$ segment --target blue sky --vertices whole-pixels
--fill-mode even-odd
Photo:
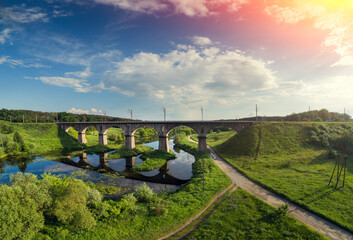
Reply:
[[[259,105],[259,115],[282,115],[314,109],[326,108],[331,111],[343,112],[344,107],[348,112],[353,111],[352,83],[353,75],[353,3],[349,0],[336,1],[300,0],[286,1],[266,0],[78,0],[6,1],[0,3],[0,108],[104,114],[125,117],[129,116],[128,109],[133,109],[135,119],[158,120],[163,118],[162,106],[167,108],[167,120],[180,119],[196,120],[201,118],[200,107],[204,108],[204,119],[236,118],[254,116],[255,104]]]

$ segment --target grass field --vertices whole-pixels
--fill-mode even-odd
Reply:
[[[184,239],[191,239],[189,240],[200,239],[232,239],[236,240],[241,239],[305,239],[311,240],[318,239],[326,239],[326,238],[305,226],[287,214],[286,211],[282,211],[271,206],[241,189],[238,189],[225,199],[225,201],[210,215],[211,216],[195,230]]]
[[[336,189],[332,186],[327,186],[336,161],[328,158],[328,149],[324,147],[313,144],[310,137],[313,128],[323,129],[324,133],[341,135],[344,129],[351,130],[353,126],[351,123],[266,123],[252,126],[239,134],[234,136],[220,144],[209,142],[210,145],[215,147],[218,154],[250,178],[271,190],[308,209],[313,212],[325,217],[353,232],[353,213],[352,209],[353,205],[353,157],[349,155],[347,163],[347,171],[345,187]]]

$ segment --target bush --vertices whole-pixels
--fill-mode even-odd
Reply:
[[[328,158],[331,159],[336,159],[338,155],[337,151],[330,149],[328,152]]]
[[[3,123],[0,127],[0,132],[6,134],[10,134],[14,132],[14,127],[12,126],[8,126],[4,124]]]
[[[21,135],[17,132],[16,131],[13,137],[13,140],[14,142],[20,144],[18,145],[22,146],[24,145],[24,141]]]
[[[146,185],[148,184],[144,183],[136,187],[136,189],[134,195],[140,203],[141,202],[149,202],[153,201],[154,197],[154,194],[151,188]]]
[[[0,133],[1,140],[0,138],[0,142],[1,146],[2,146],[6,147],[9,142],[9,137],[5,135],[1,135]]]
[[[101,203],[103,198],[102,194],[96,189],[89,188],[87,195],[87,204],[97,203]]]
[[[5,152],[10,155],[16,155],[20,153],[20,146],[16,143],[15,143],[11,142],[13,143],[8,143],[6,148]]]
[[[113,141],[113,142],[117,141],[117,134],[109,134],[108,136],[108,140]]]
[[[133,205],[134,204],[138,201],[137,200],[133,193],[129,193],[131,194],[127,194],[122,197],[122,199],[124,199],[128,201],[129,203]]]

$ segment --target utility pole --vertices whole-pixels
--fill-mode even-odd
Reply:
[[[36,114],[36,123],[38,123],[37,116]]]
[[[24,114],[23,116],[23,124],[24,122]]]
[[[258,107],[256,103],[256,122],[258,119]]]
[[[164,107],[162,107],[164,115],[164,121],[166,121],[166,108]]]
[[[130,114],[131,121],[133,118],[133,110],[132,109],[128,109],[128,111]]]
[[[203,107],[201,107],[201,119],[203,122]]]

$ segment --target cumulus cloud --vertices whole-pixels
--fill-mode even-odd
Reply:
[[[94,74],[101,76],[99,84],[89,80],[93,74],[90,67],[85,67],[83,71],[73,72],[67,72],[64,77],[43,77],[36,78],[46,84],[71,88],[79,92],[102,91],[111,91],[134,97],[147,98],[172,104],[179,103],[190,105],[208,104],[209,102],[218,103],[230,103],[242,99],[248,94],[262,92],[278,88],[278,81],[274,73],[270,68],[271,62],[251,57],[238,50],[222,50],[205,44],[212,41],[207,38],[198,38],[202,44],[201,48],[197,45],[184,45],[166,53],[140,52],[130,57],[126,57],[106,64],[104,70]]]
[[[164,54],[158,54],[145,52],[141,52],[129,58],[125,58],[116,64],[116,70],[111,70],[106,75],[104,82],[105,89],[108,89],[132,96],[147,97],[158,99],[175,103],[196,104],[204,103],[206,104],[210,101],[216,101],[231,102],[248,92],[265,90],[277,88],[276,78],[274,73],[270,70],[266,61],[250,57],[239,51],[222,51],[214,47],[203,49],[174,50]]]
[[[209,38],[200,36],[194,36],[192,39],[193,43],[196,45],[205,46],[203,45],[208,45],[212,44],[212,42]]]
[[[340,4],[334,5],[331,1],[325,2],[314,0],[297,0],[289,2],[284,0],[283,3],[287,6],[276,5],[269,6],[264,10],[268,15],[272,16],[280,22],[291,24],[294,24],[305,19],[313,19],[313,26],[318,29],[329,31],[329,35],[324,42],[323,46],[334,48],[336,53],[340,56],[340,60],[331,66],[346,66],[353,65],[353,3],[350,1]]]
[[[77,109],[73,107],[74,108],[72,108],[68,111],[69,113],[82,114],[88,114],[99,115],[103,115],[104,113],[104,111],[102,110],[98,110],[94,108],[92,108],[88,110],[81,109]]]
[[[212,15],[219,14],[219,9],[224,7],[226,9],[230,12],[235,12],[239,10],[243,4],[249,3],[249,0],[94,0],[95,3],[110,5],[123,9],[141,13],[152,14],[156,13],[169,11],[173,11],[177,14],[185,15],[191,17],[203,17]]]

